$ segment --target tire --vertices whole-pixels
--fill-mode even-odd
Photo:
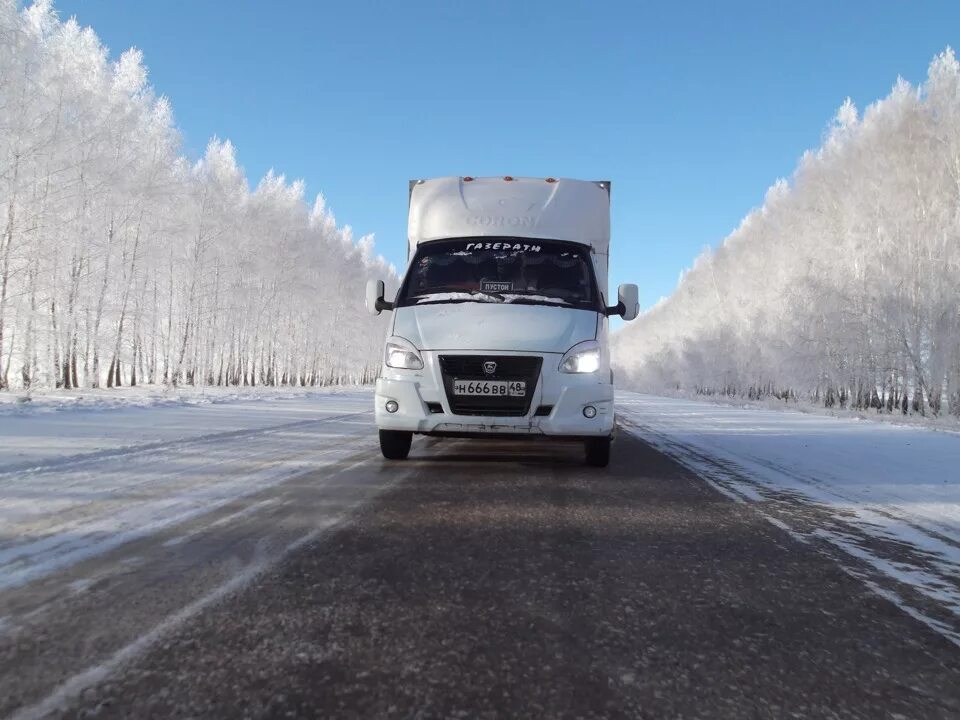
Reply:
[[[412,432],[388,430],[379,430],[379,438],[381,451],[383,456],[388,459],[395,460],[402,460],[407,458],[412,442]]]
[[[601,438],[590,438],[585,441],[585,458],[587,466],[598,467],[607,467],[609,463],[610,458],[611,438],[607,437]]]

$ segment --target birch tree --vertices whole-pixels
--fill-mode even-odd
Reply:
[[[861,112],[848,100],[839,108],[821,147],[804,155],[790,181],[777,181],[764,200],[717,249],[705,252],[683,276],[675,292],[615,336],[614,349],[620,377],[636,387],[652,391],[673,390],[751,398],[808,399],[824,405],[882,412],[960,415],[960,197],[960,66],[949,48],[931,62],[927,80],[917,88],[899,78],[888,96]]]
[[[133,49],[112,60],[92,29],[58,18],[50,1],[38,1],[20,10],[14,0],[0,0],[0,389],[114,387],[144,382],[269,385],[368,381],[378,364],[385,319],[368,317],[361,306],[366,279],[380,276],[396,287],[396,274],[372,250],[372,239],[354,243],[349,227],[340,227],[323,202],[307,205],[304,184],[271,171],[252,191],[231,142],[213,137],[203,157],[195,162],[183,157],[170,103],[151,88],[142,55]]]

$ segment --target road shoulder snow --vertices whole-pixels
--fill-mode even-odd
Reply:
[[[955,473],[960,452],[960,436],[914,428],[677,399],[619,393],[618,410],[623,426],[693,471],[730,498],[747,503],[798,540],[812,544],[880,594],[960,646],[960,477]]]

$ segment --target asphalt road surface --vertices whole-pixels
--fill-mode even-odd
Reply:
[[[173,718],[220,717],[559,718],[960,718],[960,649],[882,598],[818,551],[767,522],[748,505],[733,502],[640,440],[621,432],[608,470],[585,468],[579,445],[416,440],[409,462],[386,463],[364,439],[337,463],[243,498],[205,518],[138,540],[0,596],[0,717]]]

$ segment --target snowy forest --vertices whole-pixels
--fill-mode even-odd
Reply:
[[[654,392],[669,391],[759,399],[807,400],[831,407],[891,413],[960,414],[960,66],[949,48],[930,63],[927,80],[917,88],[900,78],[888,96],[860,113],[849,100],[840,107],[819,148],[804,154],[790,181],[779,181],[769,189],[764,200],[716,250],[706,250],[682,276],[675,292],[618,334],[615,341],[620,376],[630,386]]]
[[[131,49],[113,60],[93,30],[59,18],[49,1],[19,9],[15,0],[0,0],[0,387],[6,389],[112,387],[142,383],[236,385],[316,385],[365,382],[378,372],[386,321],[363,312],[363,288],[368,277],[395,280],[393,270],[373,254],[373,237],[353,238],[349,227],[339,227],[321,195],[312,205],[306,201],[304,185],[269,172],[252,191],[230,142],[213,138],[199,161],[184,158],[169,101],[152,90],[140,52]]]

